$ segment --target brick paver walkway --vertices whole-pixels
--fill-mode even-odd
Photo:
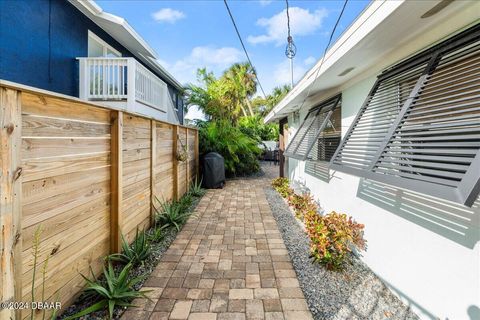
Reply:
[[[263,189],[270,180],[266,178],[227,181],[226,187],[221,190],[209,190],[197,207],[194,213],[177,237],[145,284],[144,289],[152,290],[149,294],[153,301],[144,300],[134,301],[138,308],[129,308],[121,319],[165,319],[216,320],[236,319],[297,320],[312,319],[291,262],[265,196]]]

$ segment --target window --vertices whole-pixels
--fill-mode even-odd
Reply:
[[[99,37],[89,30],[88,33],[88,57],[122,57],[121,53],[109,45]]]
[[[331,168],[388,184],[471,206],[479,194],[480,184],[480,24],[394,67],[380,75],[360,111],[331,161]]]
[[[339,95],[325,101],[318,106],[311,109],[303,122],[287,147],[284,154],[285,156],[301,160],[310,160],[327,161],[332,156],[340,141],[341,127],[341,96]]]
[[[340,104],[333,110],[331,115],[327,122],[323,132],[320,133],[317,143],[313,147],[311,152],[311,156],[306,159],[311,160],[325,161],[329,162],[333,156],[341,141],[341,108]]]

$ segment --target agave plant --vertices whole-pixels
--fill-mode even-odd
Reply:
[[[195,197],[199,197],[203,195],[205,192],[205,191],[202,187],[202,179],[195,178],[195,180],[191,183],[190,187],[189,194]]]
[[[114,261],[118,261],[124,263],[130,263],[133,265],[137,265],[143,263],[149,256],[151,252],[151,248],[148,240],[146,235],[144,231],[139,232],[137,228],[135,240],[130,246],[128,242],[122,234],[122,253],[113,254],[108,257]]]
[[[97,298],[99,301],[87,308],[67,318],[68,320],[78,318],[94,312],[108,308],[109,319],[113,319],[113,313],[115,306],[120,306],[127,307],[132,306],[131,301],[136,298],[148,298],[145,294],[149,291],[135,291],[134,286],[145,278],[143,277],[129,278],[129,274],[132,267],[131,263],[125,265],[118,275],[115,272],[111,262],[109,260],[108,264],[108,268],[103,267],[103,272],[104,280],[100,281],[96,280],[92,270],[92,280],[82,275],[82,276],[88,284],[84,290],[86,295]]]
[[[178,202],[174,201],[170,201],[160,202],[157,197],[156,202],[160,204],[160,208],[153,206],[156,213],[156,223],[160,226],[164,227],[168,227],[173,226],[179,231],[182,224],[185,222],[189,215],[189,213],[185,211],[185,203],[182,204]]]
[[[186,193],[177,203],[180,208],[180,211],[183,212],[187,212],[193,202],[193,195],[189,194],[191,193]]]
[[[151,242],[155,242],[155,243],[159,242],[164,238],[165,234],[164,232],[165,226],[154,226],[148,236],[148,240]]]

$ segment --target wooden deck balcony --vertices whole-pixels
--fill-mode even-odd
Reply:
[[[160,111],[166,114],[168,101],[168,91],[167,84],[159,78],[153,73],[133,58],[115,57],[79,57],[79,97],[86,100],[93,101],[101,101],[106,104],[132,112],[143,113],[148,115],[152,115]]]

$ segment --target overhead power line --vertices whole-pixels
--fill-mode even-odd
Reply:
[[[254,66],[250,58],[243,41],[235,21],[227,2],[227,0],[223,0],[230,17],[235,30],[240,42],[248,61],[253,68],[257,70]],[[257,74],[256,70],[255,73],[254,74],[257,81],[265,99],[266,99],[266,94],[257,75]]]
[[[323,56],[319,66],[316,72],[314,79],[312,83],[309,87],[306,95],[301,104],[299,109],[301,109],[306,101],[310,96],[311,90],[318,78],[318,75],[324,62],[327,51],[330,45],[337,27],[345,10],[348,0],[345,0],[341,11],[332,30],[330,35],[329,40],[325,48]]]

